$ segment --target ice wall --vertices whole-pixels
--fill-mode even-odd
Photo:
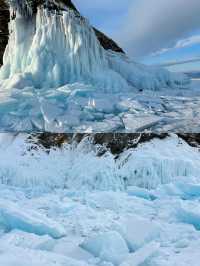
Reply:
[[[130,87],[134,87],[148,89],[157,89],[160,87],[187,85],[188,80],[184,76],[174,75],[165,70],[155,69],[149,68],[133,62],[129,60],[123,54],[112,52],[106,52],[100,44],[95,34],[93,29],[86,20],[73,11],[68,9],[60,11],[51,11],[47,8],[40,6],[37,11],[36,15],[26,17],[21,11],[24,1],[16,6],[16,18],[10,22],[10,35],[9,42],[4,57],[4,64],[0,72],[0,80],[8,79],[9,81],[5,82],[3,87],[10,88],[22,88],[32,86],[35,88],[56,88],[70,83],[79,82],[92,85],[97,89],[102,91],[119,92],[130,89]],[[18,1],[13,1],[15,7]]]
[[[18,87],[33,86],[37,88],[52,87],[58,87],[68,83],[83,82],[86,84],[93,84],[97,88],[109,88],[110,90],[118,88],[124,88],[128,86],[125,80],[118,74],[110,69],[108,63],[104,50],[99,43],[93,30],[84,18],[78,17],[73,11],[69,10],[59,13],[53,13],[42,7],[38,11],[36,15],[28,18],[17,13],[16,19],[10,22],[10,36],[9,43],[4,56],[4,64],[0,72],[0,79],[16,79],[16,75],[20,76],[21,84],[17,83]]]

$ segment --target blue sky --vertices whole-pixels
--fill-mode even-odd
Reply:
[[[90,21],[94,25],[116,40],[121,46],[133,59],[149,64],[162,64],[170,62],[190,61],[194,59],[193,63],[184,64],[182,68],[189,70],[200,70],[200,62],[196,62],[196,58],[200,58],[200,0],[72,0],[79,9]],[[181,65],[171,67],[175,69],[181,70]]]

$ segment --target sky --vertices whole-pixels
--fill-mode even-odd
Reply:
[[[72,0],[76,5],[83,15],[87,17],[91,23],[118,42],[121,47],[127,52],[129,56],[135,60],[148,64],[172,64],[171,69],[180,70],[182,66],[184,70],[200,70],[200,0]],[[185,64],[174,64],[182,62],[183,60]]]

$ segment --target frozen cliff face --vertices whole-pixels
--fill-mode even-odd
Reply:
[[[164,86],[187,85],[187,80],[182,77],[174,76],[165,70],[153,69],[149,69],[129,61],[122,55],[106,53],[98,41],[92,28],[87,21],[71,10],[61,11],[61,14],[57,14],[43,7],[38,8],[36,16],[32,16],[26,17],[21,10],[26,10],[24,1],[19,3],[15,1],[16,18],[10,23],[10,40],[4,56],[4,64],[1,70],[0,75],[0,79],[15,79],[11,84],[22,88],[26,85],[42,88],[58,87],[75,82],[82,82],[86,84],[93,85],[101,90],[118,91],[128,90],[130,86],[154,89]],[[17,78],[17,85],[15,84]]]
[[[33,130],[57,132],[85,132],[142,131],[156,124],[162,125],[169,121],[169,117],[166,113],[171,111],[161,97],[158,104],[152,97],[165,94],[169,91],[173,94],[178,95],[181,88],[184,92],[189,85],[189,79],[181,74],[173,74],[163,69],[143,66],[130,60],[123,54],[104,49],[93,29],[88,22],[75,11],[64,6],[50,7],[52,2],[38,5],[35,12],[25,12],[27,3],[34,2],[13,1],[11,5],[11,14],[15,18],[10,21],[9,29],[10,33],[9,40],[4,56],[4,63],[0,70],[0,124],[2,129],[6,131],[17,130],[29,131]],[[159,112],[166,115],[165,122],[160,123]],[[143,95],[143,91],[147,92],[147,96]],[[22,10],[29,15],[24,15]],[[153,111],[148,110],[155,110],[155,115]]]
[[[26,84],[38,88],[56,88],[68,84],[76,82],[81,82],[98,87],[113,89],[121,87],[123,88],[128,87],[124,79],[118,74],[110,69],[103,49],[97,40],[93,30],[86,21],[81,18],[76,16],[73,11],[69,10],[60,15],[49,13],[47,9],[39,8],[36,17],[34,15],[30,20],[17,13],[16,19],[12,21],[10,25],[12,33],[11,32],[9,43],[4,56],[5,60],[1,72],[1,78],[5,79],[21,81],[21,88],[23,88]],[[17,87],[20,88],[19,82]]]

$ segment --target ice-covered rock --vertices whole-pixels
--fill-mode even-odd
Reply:
[[[129,251],[125,241],[120,234],[115,231],[110,231],[108,232],[95,235],[97,236],[92,236],[85,240],[81,245],[81,247],[90,252],[95,256],[100,258],[102,261],[106,261],[111,262],[114,264],[119,265],[127,256]]]

